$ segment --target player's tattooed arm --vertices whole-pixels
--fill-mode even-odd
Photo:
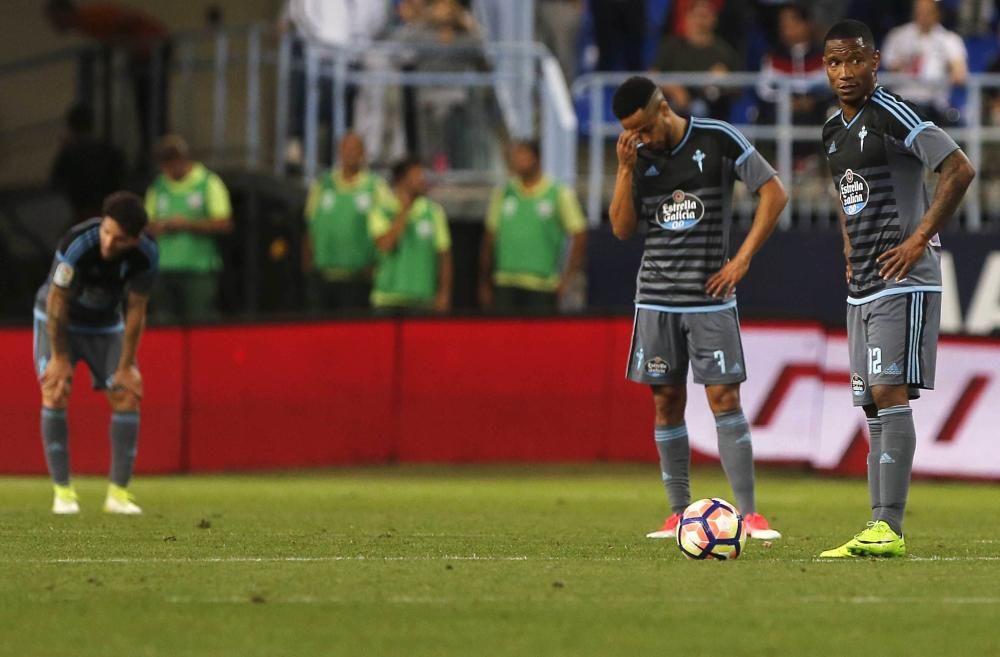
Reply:
[[[624,130],[619,137],[616,148],[618,160],[618,168],[613,196],[610,204],[609,215],[614,235],[619,239],[629,239],[637,230],[637,220],[633,195],[633,172],[637,157],[637,146],[640,140],[638,134],[629,130]]]
[[[122,351],[118,366],[112,380],[112,390],[128,390],[141,399],[143,395],[143,387],[142,378],[136,364],[136,356],[141,336],[145,326],[147,306],[149,297],[145,295],[134,293],[128,293]]]
[[[69,359],[69,345],[68,332],[70,297],[70,293],[68,289],[55,285],[50,285],[46,304],[47,326],[48,337],[53,359],[60,358]]]
[[[760,249],[776,227],[780,215],[788,201],[788,195],[777,176],[773,176],[759,188],[760,198],[750,231],[737,252],[718,272],[708,279],[705,292],[716,298],[728,298],[748,271],[751,259]]]
[[[892,279],[899,281],[906,277],[910,270],[922,257],[929,242],[955,214],[968,188],[977,173],[962,150],[957,149],[944,159],[938,169],[939,178],[934,197],[923,219],[912,235],[897,246],[881,254],[878,259],[881,266],[880,274],[884,280]]]
[[[46,405],[62,406],[66,402],[70,390],[73,367],[70,359],[68,330],[70,297],[70,290],[52,284],[49,290],[46,306],[47,322],[47,335],[51,351],[51,356],[40,378],[42,386],[43,400]]]

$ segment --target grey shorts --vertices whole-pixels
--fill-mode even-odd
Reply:
[[[70,331],[69,336],[69,347],[71,363],[75,366],[81,359],[87,364],[92,376],[92,382],[94,390],[105,390],[110,388],[111,380],[118,366],[122,351],[123,341],[123,332],[117,329],[111,332],[96,328],[92,331]],[[47,333],[47,321],[36,316],[34,323],[33,357],[37,376],[41,376],[51,356],[51,350]]]
[[[741,341],[738,314],[734,307],[719,311],[682,313],[638,308],[636,312],[626,376],[630,381],[651,385],[673,385],[686,384],[689,362],[693,371],[694,382],[705,385],[741,383],[746,380],[746,365]]]
[[[886,296],[862,305],[847,305],[847,329],[850,358],[852,395],[854,407],[874,404],[870,388],[874,385],[908,385],[911,399],[919,397],[919,389],[933,389],[934,383],[941,308],[941,295],[937,292],[912,292]]]

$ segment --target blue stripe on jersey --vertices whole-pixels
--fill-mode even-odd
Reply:
[[[738,166],[740,165],[755,152],[754,147],[743,152],[743,154],[735,161],[735,165]]]
[[[842,110],[838,110],[838,111],[827,119],[824,125],[832,121],[838,117],[842,116]]]
[[[745,151],[754,148],[743,134],[730,125],[724,122],[712,119],[694,118],[691,120],[697,122],[698,127],[722,131],[732,137],[741,148]]]
[[[700,313],[713,312],[731,309],[736,307],[737,303],[735,296],[730,301],[720,304],[696,306],[672,306],[648,304],[642,303],[636,304],[636,308],[660,312],[683,313]]]
[[[675,148],[671,150],[671,155],[675,155],[686,143],[692,131],[694,123],[694,119],[693,118],[688,121],[687,129],[682,139]]]
[[[915,286],[888,288],[881,291],[864,297],[858,298],[848,297],[846,302],[850,305],[863,305],[875,300],[889,296],[899,294],[909,294],[917,292],[942,292],[943,286],[925,285],[923,286]]]
[[[935,125],[933,122],[928,121],[924,121],[910,131],[910,132],[904,141],[904,145],[909,148],[919,133],[926,129]]]
[[[922,121],[920,118],[911,108],[901,101],[886,92],[884,88],[880,87],[876,89],[874,96],[886,101],[890,104],[897,108],[899,112],[908,118],[913,123],[918,124]]]
[[[905,118],[895,109],[890,105],[878,97],[873,97],[874,102],[875,102],[892,115],[906,128],[910,130],[915,129],[916,124]]]
[[[83,232],[72,241],[61,258],[62,260],[74,265],[83,254],[99,242],[99,226],[96,226]]]
[[[118,333],[124,331],[124,322],[119,321],[117,324],[109,326],[91,326],[69,323],[68,328],[69,332],[85,335],[102,335]],[[34,318],[42,322],[47,322],[47,314],[36,307],[33,311]]]

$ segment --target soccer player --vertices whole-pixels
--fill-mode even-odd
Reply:
[[[374,240],[378,255],[372,298],[373,307],[383,310],[432,310],[443,313],[451,308],[452,271],[451,239],[446,217],[442,207],[427,197],[427,183],[423,167],[418,160],[407,158],[392,167],[392,189],[394,196],[386,206],[374,208],[368,219],[369,232]]]
[[[781,537],[757,511],[750,427],[741,407],[740,385],[747,377],[736,306],[735,286],[746,275],[751,261],[774,228],[788,198],[775,171],[740,132],[723,121],[680,116],[672,110],[659,88],[646,77],[630,77],[615,91],[612,109],[624,129],[617,143],[618,169],[609,216],[617,238],[626,240],[639,230],[645,232],[645,247],[637,279],[636,313],[627,371],[629,380],[651,386],[655,411],[655,439],[671,513],[661,529],[646,535],[651,538],[675,537],[681,513],[690,502],[689,473],[690,449],[684,417],[689,362],[697,384],[704,384],[708,402],[715,417],[720,458],[751,537],[770,540]],[[730,234],[733,186],[738,177],[760,198],[752,227],[738,251],[730,258]]]
[[[218,288],[218,274],[222,269],[222,260],[216,245],[215,236],[231,233],[234,227],[229,192],[219,176],[191,158],[189,146],[184,139],[174,134],[162,138],[155,149],[161,172],[146,192],[145,205],[150,221],[148,232],[157,239],[161,256],[161,273],[153,300],[153,314],[161,321],[202,321],[216,318],[216,299]]]
[[[359,309],[369,307],[375,254],[374,244],[368,232],[367,219],[373,208],[386,204],[392,196],[388,185],[365,167],[365,145],[357,133],[347,133],[341,140],[339,146],[338,168],[317,179],[310,188],[305,211],[308,230],[303,249],[303,270],[311,274],[312,306],[324,309]]]
[[[510,149],[510,165],[513,175],[507,183],[493,191],[488,211],[480,254],[479,302],[485,307],[494,306],[502,310],[533,309],[555,312],[568,280],[582,268],[586,247],[586,223],[574,191],[545,175],[542,171],[538,143],[532,140],[514,143]],[[570,244],[565,274],[561,262],[568,236]]]
[[[147,303],[158,267],[157,244],[142,232],[149,221],[141,199],[132,193],[118,192],[106,197],[101,216],[77,225],[60,241],[48,279],[37,292],[34,314],[34,360],[42,392],[41,430],[47,463],[54,485],[54,514],[78,514],[78,498],[70,482],[67,410],[75,364],[82,359],[91,371],[94,389],[104,390],[112,410],[110,429],[111,453],[110,482],[103,511],[118,514],[141,514],[127,488],[132,475],[139,427],[139,407],[144,384],[135,360],[145,322]]]
[[[865,411],[870,433],[868,472],[872,515],[867,527],[844,545],[821,554],[825,559],[861,556],[904,556],[906,551],[902,528],[916,439],[909,399],[918,398],[920,388],[933,389],[941,306],[940,229],[953,216],[975,173],[965,154],[943,130],[923,118],[912,106],[876,83],[880,57],[868,26],[850,19],[834,25],[825,36],[824,61],[828,79],[842,109],[823,126],[823,142],[842,207],[842,225],[848,289],[847,324],[853,403]],[[925,167],[940,174],[936,190],[930,204],[924,180]]]

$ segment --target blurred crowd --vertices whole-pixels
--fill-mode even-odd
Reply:
[[[917,81],[895,88],[937,122],[946,125],[961,122],[961,96],[954,91],[973,70],[1000,71],[1000,60],[994,59],[999,2],[983,0],[816,0],[808,3],[765,0],[536,0],[536,36],[553,50],[569,82],[590,71],[706,72],[702,85],[667,85],[663,89],[677,111],[743,122],[774,122],[779,82],[791,84],[793,124],[821,124],[833,105],[822,63],[822,33],[845,16],[864,20],[872,27],[881,46],[883,69],[911,74]],[[485,169],[499,121],[492,90],[461,87],[349,86],[346,136],[319,158],[330,167],[311,182],[304,213],[301,267],[312,308],[447,311],[453,296],[452,240],[443,208],[428,197],[428,173],[454,169]],[[140,154],[157,169],[146,193],[152,233],[160,240],[163,277],[152,304],[163,321],[213,320],[222,264],[216,238],[234,230],[232,206],[223,180],[195,158],[184,138],[168,134],[170,35],[160,22],[132,6],[111,2],[48,0],[45,11],[55,30],[78,32],[106,46],[125,49],[141,133]],[[286,172],[300,172],[305,148],[306,61],[311,52],[327,58],[331,49],[353,49],[349,67],[371,71],[471,72],[488,70],[483,31],[466,1],[456,0],[287,0],[276,22],[279,32],[294,35]],[[580,276],[584,265],[586,227],[575,192],[544,174],[537,142],[505,138],[508,148],[493,159],[506,163],[510,176],[490,195],[478,260],[476,297],[482,308],[556,310]],[[104,195],[124,185],[126,157],[98,134],[92,100],[85,97],[68,112],[62,145],[52,169],[51,184],[70,200],[76,221],[94,215]],[[333,144],[330,71],[320,68],[317,144]],[[756,87],[740,91],[714,84],[713,76],[733,71],[760,71]],[[986,122],[1000,125],[1000,94],[986,94]],[[814,145],[795,145],[796,168],[818,161]],[[394,43],[394,48],[368,48],[373,41]]]

